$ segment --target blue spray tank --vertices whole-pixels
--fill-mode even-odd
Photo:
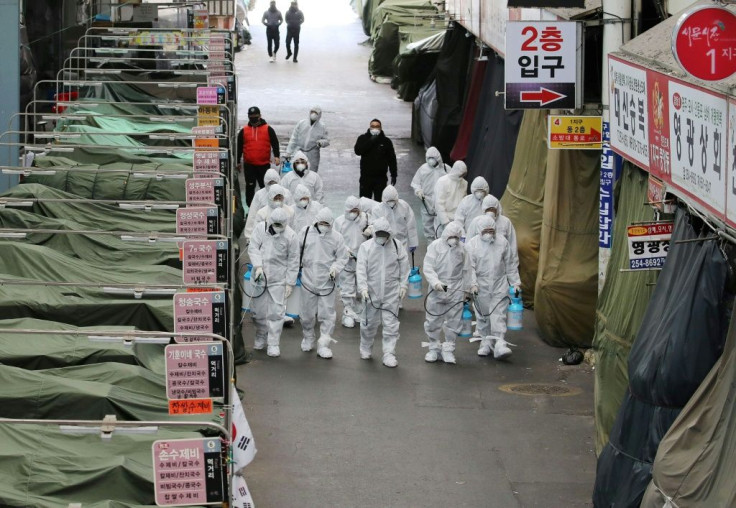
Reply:
[[[457,335],[462,338],[468,338],[472,337],[472,323],[473,315],[471,311],[469,302],[464,302],[463,307],[461,323],[461,332]]]
[[[283,160],[281,171],[282,175],[286,174],[292,171],[292,165],[290,160],[286,159]]]
[[[414,266],[411,270],[410,275],[408,278],[408,298],[413,299],[418,299],[423,297],[423,292],[422,277],[419,271],[419,267]]]
[[[521,296],[521,291],[516,292],[513,287],[509,287],[509,297],[511,301],[507,311],[507,329],[517,331],[523,329],[523,309],[524,309]]]
[[[251,312],[250,306],[252,298],[255,288],[252,282],[252,265],[247,263],[247,269],[243,277],[243,293],[242,297],[241,308],[242,312],[247,313]]]

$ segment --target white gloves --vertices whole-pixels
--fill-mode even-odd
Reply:
[[[367,289],[361,292],[361,294],[363,301],[368,301],[369,299],[369,293]]]
[[[337,275],[337,271],[336,267],[331,267],[329,272],[329,276],[331,280],[335,280]]]
[[[521,288],[519,284],[515,284],[511,287],[513,287],[515,293],[517,294],[521,292]]]
[[[262,267],[259,266],[254,269],[253,274],[253,280],[255,281],[259,281],[263,276],[263,271]]]
[[[478,295],[479,291],[479,289],[477,285],[473,285],[470,290],[470,293],[473,295]]]
[[[416,191],[415,189],[415,195],[420,199],[424,199],[425,196],[422,190],[421,189],[417,189]]]
[[[440,292],[446,292],[445,286],[440,282],[437,282],[433,287],[435,291]]]
[[[317,143],[319,147],[326,147],[330,144],[328,140],[324,139],[320,139]]]
[[[372,226],[367,226],[363,231],[363,236],[367,238],[368,238],[372,237],[374,232]]]
[[[291,295],[293,291],[294,287],[295,286],[287,285],[285,288],[285,299],[288,299]]]
[[[407,289],[401,286],[399,295],[401,300],[402,300],[405,298],[407,291]]]

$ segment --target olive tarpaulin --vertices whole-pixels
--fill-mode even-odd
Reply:
[[[600,176],[600,155],[597,151],[579,150],[550,150],[548,154],[542,227],[541,231],[539,264],[534,297],[535,315],[542,340],[551,346],[564,347],[588,347],[592,344],[598,288],[598,239],[599,229],[598,216],[599,202],[598,195]]]
[[[529,110],[524,113],[516,143],[513,162],[506,189],[501,199],[503,214],[510,219],[516,229],[519,259],[519,272],[522,284],[522,297],[526,306],[533,306],[536,280],[538,271],[540,238],[541,232],[548,148],[547,148],[545,112]]]
[[[593,501],[596,508],[633,508],[639,506],[651,477],[652,466],[660,441],[722,354],[734,297],[728,290],[729,265],[718,241],[706,240],[714,236],[702,222],[681,208],[677,211],[669,252],[630,353],[628,367],[629,387],[610,433],[609,441],[598,459]]]
[[[648,174],[634,165],[626,162],[614,193],[615,201],[614,237],[604,285],[598,299],[598,307],[596,313],[596,326],[593,348],[595,356],[595,384],[594,395],[596,438],[596,454],[600,453],[607,442],[609,433],[628,386],[627,368],[629,351],[638,331],[658,277],[658,270],[641,270],[634,272],[621,272],[620,268],[628,268],[628,251],[627,228],[632,222],[653,220],[653,209],[647,204]]]

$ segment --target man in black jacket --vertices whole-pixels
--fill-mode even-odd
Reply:
[[[389,138],[383,133],[381,122],[377,119],[373,119],[370,123],[370,127],[368,131],[358,137],[354,149],[355,153],[361,157],[360,164],[360,172],[359,191],[361,197],[367,197],[380,202],[383,190],[388,183],[387,172],[391,174],[391,184],[395,185],[397,178],[397,162],[393,144]]]
[[[294,43],[294,49],[293,54],[294,58],[293,62],[298,63],[299,41],[301,25],[304,21],[304,16],[302,11],[298,7],[297,1],[292,1],[289,9],[286,14],[285,19],[287,27],[286,43],[287,53],[286,57],[287,61],[292,55],[291,44],[292,38]]]
[[[282,13],[277,9],[275,0],[272,0],[268,9],[264,13],[262,19],[262,23],[266,26],[267,44],[268,53],[270,58],[270,62],[275,62],[280,43],[280,37],[279,28],[283,21]]]

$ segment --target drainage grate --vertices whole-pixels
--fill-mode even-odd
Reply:
[[[540,383],[525,383],[521,384],[512,384],[502,385],[499,389],[505,392],[518,395],[524,395],[535,396],[539,395],[558,396],[569,396],[578,395],[581,391],[579,388],[563,385]]]

